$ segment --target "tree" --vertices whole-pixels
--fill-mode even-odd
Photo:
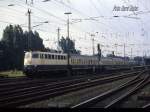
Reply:
[[[43,40],[40,38],[39,33],[35,31],[33,34],[33,32],[29,32],[29,35],[32,35],[30,36],[31,38],[31,50],[34,51],[43,51],[45,48],[43,44]]]
[[[69,52],[68,51],[73,54],[80,54],[80,51],[75,49],[75,42],[72,42],[74,41],[69,38],[66,38],[66,40],[63,36],[59,42],[59,45],[63,51],[65,53]]]
[[[0,70],[3,70],[3,47],[4,49],[2,42],[0,40]]]
[[[31,31],[29,32],[25,31],[24,34],[24,39],[23,37],[24,43],[24,50],[27,51],[44,51],[45,48],[43,44],[43,41],[40,37],[38,32],[36,30],[34,33]]]
[[[38,32],[35,31],[34,34],[31,30],[31,32],[26,32],[28,31],[23,32],[22,28],[18,25],[16,25],[14,26],[10,25],[6,27],[3,32],[3,36],[1,42],[3,45],[3,56],[4,64],[3,66],[7,69],[22,69],[23,65],[24,57],[24,51],[41,51],[45,49],[44,44],[43,46],[43,41],[40,37],[38,33]]]

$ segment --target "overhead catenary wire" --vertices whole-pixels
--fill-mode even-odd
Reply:
[[[121,27],[119,30],[119,26],[118,28],[115,28],[119,25],[112,24],[112,21],[110,25],[109,22],[109,21],[113,19],[105,19],[110,17],[108,16],[101,17],[104,15],[102,15],[98,18],[92,18],[88,15],[83,12],[79,9],[75,7],[72,6],[72,4],[67,3],[64,1],[62,2],[58,0],[54,0],[54,1],[49,2],[47,6],[50,5],[55,5],[60,4],[59,6],[69,7],[67,8],[72,11],[73,11],[74,14],[78,13],[84,19],[86,19],[91,18],[91,20],[91,21],[82,20],[84,21],[81,21],[87,23],[87,29],[91,29],[87,32],[91,32],[98,28],[99,32],[112,32],[121,33],[123,32],[119,31],[121,29],[124,30],[128,30],[128,26],[130,27],[132,25],[127,25],[124,21],[125,20],[119,19],[122,24],[121,23]],[[18,0],[14,0],[15,2],[13,3],[18,4],[23,8],[23,10],[29,7],[35,12],[37,12],[32,14],[34,22],[36,23],[36,22],[45,20],[45,19],[50,21],[51,19],[55,21],[49,24],[44,24],[39,28],[44,30],[46,27],[46,29],[50,29],[51,28],[56,29],[56,27],[59,27],[59,23],[62,23],[61,27],[65,28],[65,24],[66,20],[63,17],[64,21],[60,20],[61,17],[58,15],[57,15],[52,12],[53,15],[47,14],[50,13],[51,13],[51,10],[50,11],[44,8],[43,8],[44,4],[44,2],[40,1],[35,1],[33,5],[25,4],[25,2],[24,0],[16,1]],[[76,23],[77,24],[71,24],[73,25],[73,29],[72,30],[74,33],[79,32],[83,32],[87,33],[86,28],[80,28],[80,25]],[[118,38],[118,39],[114,36],[112,37],[108,34],[106,35],[104,35],[108,41],[117,40],[119,39],[119,37]],[[21,17],[20,18],[26,17],[19,14],[24,14],[25,12],[24,13],[18,12],[22,10],[18,10],[19,11],[16,11]],[[100,10],[99,6],[98,8],[96,2],[94,0],[91,2],[94,2],[95,6]],[[42,3],[43,5],[42,5],[39,7],[37,7],[39,3]],[[102,29],[103,28],[107,30],[105,31],[101,31],[100,28]],[[37,13],[39,13],[44,16],[37,15]],[[12,13],[8,15],[12,15],[16,13]],[[92,20],[93,19],[98,20],[100,21],[96,21]],[[16,9],[11,7],[12,11],[14,9]],[[58,18],[58,19],[54,17],[55,16],[59,17]],[[94,30],[92,30],[92,27],[94,27]],[[95,7],[95,11],[98,11],[96,9]],[[49,13],[44,13],[46,12],[44,11],[48,12]],[[93,7],[92,5],[91,3],[91,7]],[[106,7],[104,6],[102,5],[102,7]],[[139,13],[139,14],[140,15],[142,12]],[[83,24],[81,23],[81,25],[85,25]],[[107,8],[103,9],[106,10]],[[15,18],[15,17],[16,16],[12,17]],[[116,35],[120,36],[119,35],[119,34]],[[89,37],[86,38],[89,39]],[[50,30],[49,33],[50,35]],[[19,1],[23,1],[21,2]],[[73,3],[72,1],[71,3]],[[12,3],[12,0],[11,1]],[[146,16],[146,13],[145,14]],[[102,19],[104,20],[101,20]],[[103,23],[105,24],[102,24]],[[103,25],[100,25],[101,24]],[[123,37],[123,34],[122,35]],[[114,38],[116,39],[113,39]]]

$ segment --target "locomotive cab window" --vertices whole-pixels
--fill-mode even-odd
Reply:
[[[39,54],[35,53],[36,54],[32,54],[32,58],[39,58]]]

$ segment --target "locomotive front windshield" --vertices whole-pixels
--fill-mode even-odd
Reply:
[[[25,59],[30,58],[30,53],[25,53],[25,58],[27,58]]]

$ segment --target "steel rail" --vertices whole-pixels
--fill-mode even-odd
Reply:
[[[11,95],[17,93],[26,91],[26,92],[33,89],[39,89],[40,91],[40,88],[44,88],[49,87],[46,89],[55,88],[61,86],[65,86],[66,85],[78,83],[82,81],[88,81],[86,80],[90,78],[81,78],[79,79],[75,79],[67,81],[56,83],[58,82],[54,83],[56,82],[52,83],[48,84],[50,83],[43,83],[46,85],[39,85],[39,83],[34,86],[29,87],[25,88],[24,86],[24,88],[16,89],[11,89],[11,90],[6,88],[5,90],[1,89],[3,90],[0,89],[1,93],[0,91],[0,98],[2,96],[3,98],[3,95]],[[115,77],[115,76],[111,76],[100,78],[102,77],[96,76],[95,77],[91,77],[90,80],[92,80],[96,78],[97,79],[98,78],[99,80],[99,78],[103,79],[112,78],[110,77]],[[122,75],[118,75],[116,76],[121,76]],[[135,75],[135,72],[131,72],[134,73]],[[130,74],[125,73],[128,75]]]
[[[150,108],[150,103],[147,104],[141,107],[144,108]]]
[[[142,79],[137,79],[146,71],[142,71],[142,72],[138,74],[138,76],[131,80],[115,88],[101,94],[95,97],[89,99],[78,104],[71,107],[72,108],[81,108],[88,107],[95,104],[96,103],[110,95],[114,94],[114,93],[119,91],[123,89],[124,89],[124,88],[136,83],[137,82],[141,80]]]
[[[129,75],[129,73],[126,75],[121,76],[123,75],[121,75],[109,78],[103,78],[103,80],[101,79],[93,80],[89,82],[84,82],[80,83],[67,86],[58,88],[51,89],[49,90],[45,90],[43,87],[43,90],[39,91],[33,91],[29,93],[23,94],[18,95],[9,97],[5,97],[2,99],[0,99],[0,107],[13,106],[17,106],[28,102],[28,103],[34,100],[41,99],[49,97],[53,97],[59,95],[69,92],[70,92],[81,89],[93,86],[99,84],[106,83],[114,80],[123,78],[131,76],[131,72]]]
[[[111,102],[103,108],[109,108],[113,107],[122,101],[126,98],[135,93],[136,91],[150,83],[149,79],[148,81],[149,77],[150,76],[147,77],[140,82],[132,89],[119,97]]]

